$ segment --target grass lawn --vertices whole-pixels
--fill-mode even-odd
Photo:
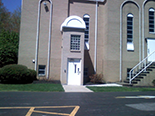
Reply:
[[[152,87],[88,87],[88,86],[86,87],[95,92],[135,92],[150,91],[155,91],[155,86],[154,88]]]
[[[22,91],[37,92],[64,92],[64,90],[62,86],[60,85],[62,84],[58,84],[44,83],[46,84],[42,83],[40,84],[0,84],[0,91]]]

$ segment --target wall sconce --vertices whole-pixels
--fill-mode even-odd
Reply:
[[[42,3],[44,4],[45,10],[47,13],[49,10],[46,2]]]
[[[35,63],[35,59],[34,60],[33,58],[32,63]]]
[[[43,3],[44,5],[45,8],[47,5],[47,3],[46,2]]]

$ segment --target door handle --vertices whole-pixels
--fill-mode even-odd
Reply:
[[[81,74],[79,67],[78,69],[78,76],[79,74],[80,72]]]
[[[150,54],[150,49],[148,49],[148,54]]]

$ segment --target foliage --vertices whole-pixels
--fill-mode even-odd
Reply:
[[[4,6],[2,2],[2,0],[0,0],[0,67],[2,67],[8,64],[16,64],[18,59],[18,54],[17,54],[18,52],[19,36],[20,22],[21,12],[20,8],[17,8],[13,13],[8,11]]]
[[[92,74],[94,75],[90,76],[89,75],[90,81],[91,82],[95,84],[99,84],[104,83],[103,76],[103,74]]]
[[[4,6],[2,2],[2,0],[0,0],[0,32],[1,30],[1,29],[10,30],[10,26],[9,23],[10,25],[9,21],[10,17],[10,12],[8,12],[8,11]]]
[[[20,25],[21,10],[21,8],[20,7],[16,9],[13,13],[8,11],[9,10],[5,8],[2,2],[2,0],[0,0],[0,32],[2,30],[13,31],[19,33]]]
[[[10,18],[10,26],[12,31],[19,33],[20,27],[21,11],[21,9],[19,6],[16,10],[15,9],[13,13],[11,13]]]
[[[152,82],[155,87],[155,80],[152,81]]]
[[[32,80],[37,80],[36,75],[37,77],[37,72],[36,71],[32,69],[28,69],[32,78],[34,79]]]
[[[36,76],[36,72],[33,71],[29,69],[25,66],[21,65],[17,65],[15,64],[13,65],[7,65],[0,69],[0,78],[2,82],[13,83],[29,83],[34,81],[32,80],[34,80]]]
[[[15,32],[13,32],[2,30],[0,33],[0,67],[2,67],[8,64],[16,64],[18,59],[18,48],[19,34]]]

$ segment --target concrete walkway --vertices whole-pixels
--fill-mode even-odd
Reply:
[[[94,92],[84,86],[80,86],[70,85],[62,85],[66,93],[67,92]]]
[[[86,86],[90,86],[99,87],[122,87],[122,85],[113,83],[109,83],[111,84],[104,84],[90,85],[81,86],[83,85],[79,86],[71,85],[62,85],[66,93],[67,92],[94,92],[86,87]]]

